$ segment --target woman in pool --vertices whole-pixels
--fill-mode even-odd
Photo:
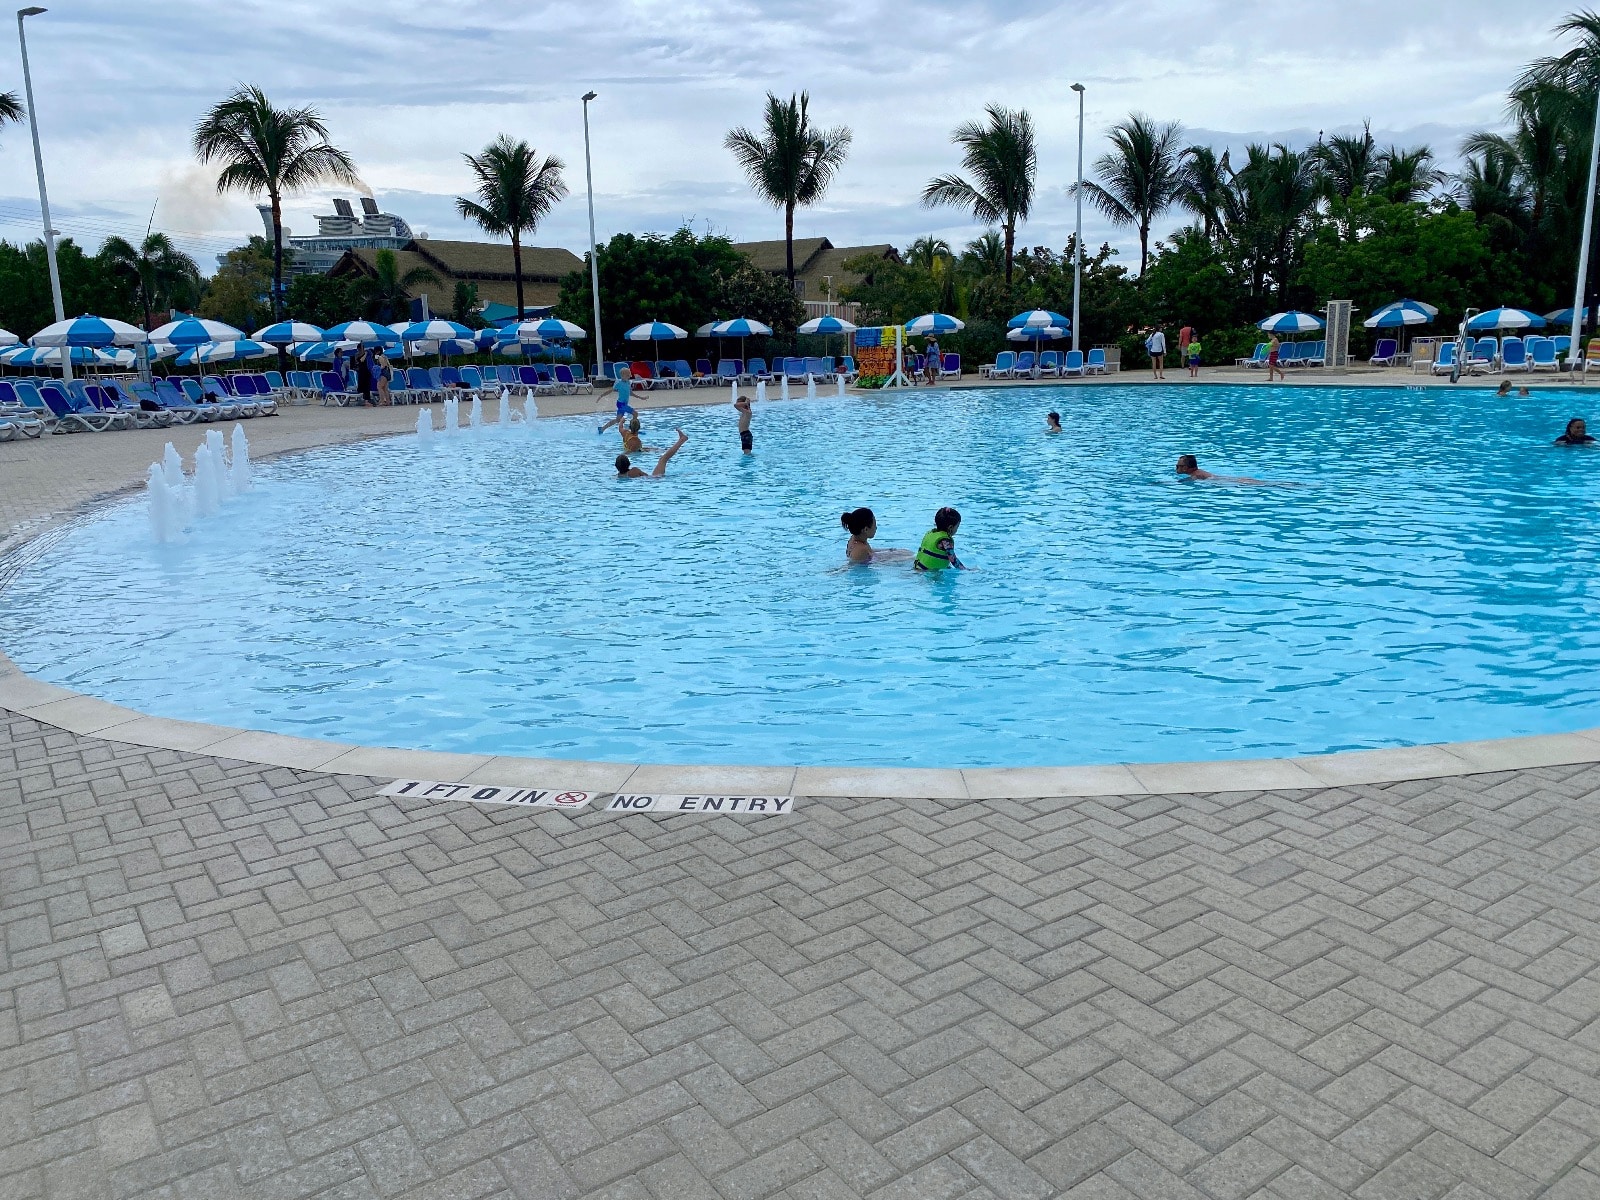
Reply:
[[[925,535],[915,557],[914,570],[926,572],[936,572],[951,568],[962,570],[966,569],[955,555],[953,540],[961,521],[961,516],[955,508],[943,507],[935,515],[934,522],[935,528]]]
[[[873,549],[869,540],[877,535],[877,527],[874,513],[869,508],[861,507],[842,515],[841,524],[850,534],[846,549],[847,560],[853,564],[899,561],[909,557],[909,552],[901,549]]]
[[[1052,411],[1047,414],[1047,423],[1046,434],[1054,434],[1063,432],[1059,413]]]
[[[1555,439],[1554,444],[1560,446],[1578,446],[1595,444],[1596,440],[1594,436],[1587,434],[1585,419],[1577,417],[1569,420],[1562,435]]]

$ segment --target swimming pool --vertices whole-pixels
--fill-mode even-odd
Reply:
[[[21,667],[49,681],[151,713],[334,740],[455,751],[643,762],[911,766],[1045,765],[1266,756],[1553,732],[1600,724],[1600,653],[1595,546],[1600,453],[1549,446],[1582,394],[1551,391],[1496,400],[1488,389],[1272,388],[1258,384],[1196,388],[1121,386],[933,393],[772,403],[757,409],[755,455],[740,455],[733,411],[725,406],[644,413],[646,443],[663,446],[677,424],[692,438],[663,481],[617,481],[610,464],[618,443],[588,418],[336,447],[256,465],[256,489],[169,547],[152,543],[141,500],[106,507],[22,568],[8,590],[5,647]],[[865,504],[878,513],[878,547],[914,547],[945,504],[964,513],[956,549],[975,572],[928,578],[897,564],[843,568],[842,510]],[[1185,451],[1211,469],[1300,485],[1264,488],[1177,481],[1171,465]],[[1067,433],[1043,435],[1047,410],[1061,411]]]

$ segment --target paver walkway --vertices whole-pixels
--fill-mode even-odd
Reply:
[[[1600,767],[1585,766],[1315,792],[1023,801],[808,801],[784,819],[568,814],[377,798],[373,782],[117,745],[10,717],[0,722],[0,1197],[41,1197],[604,1197],[637,1200],[997,1197],[1594,1200],[1600,1182]]]

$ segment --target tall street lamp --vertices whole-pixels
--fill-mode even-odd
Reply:
[[[594,346],[596,354],[595,374],[598,378],[603,374],[604,364],[603,339],[601,324],[600,298],[598,288],[598,248],[596,242],[588,110],[589,102],[598,97],[596,92],[590,91],[582,96],[584,118],[585,160],[588,201],[589,229],[590,233],[589,250],[594,331]]]
[[[1084,125],[1084,99],[1085,87],[1080,83],[1074,83],[1070,86],[1079,96],[1079,116],[1076,203],[1076,215],[1072,325],[1072,350],[1079,351],[1080,305],[1082,265],[1083,258],[1082,241]]]
[[[56,253],[55,236],[49,208],[36,113],[24,28],[24,18],[44,14],[47,10],[41,7],[28,7],[17,11],[18,32],[24,78],[26,100],[32,136],[48,266],[56,320],[60,323],[66,319]],[[71,380],[71,347],[64,347],[62,353],[63,379]]]
[[[1574,366],[1578,362],[1590,247],[1593,225],[1597,176],[1597,169],[1600,165],[1600,106],[1597,107],[1588,171],[1586,200],[1571,326],[1571,347],[1568,354],[1568,363]],[[1587,371],[1588,361],[1584,361],[1584,375]]]

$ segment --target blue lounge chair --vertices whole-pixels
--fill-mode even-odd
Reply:
[[[859,377],[859,371],[853,357],[845,354],[841,359],[840,369],[846,380],[847,384],[853,384]]]
[[[359,393],[350,390],[347,379],[342,372],[326,371],[320,373],[317,380],[323,405],[347,406],[359,403],[361,398]]]
[[[1553,340],[1558,358],[1563,357],[1570,357],[1571,351],[1571,336],[1568,334],[1553,336]]]
[[[783,360],[783,373],[791,382],[798,381],[803,383],[806,375],[806,359],[797,357],[788,357]]]
[[[1085,368],[1085,374],[1105,374],[1107,370],[1104,348],[1093,348],[1088,353]]]
[[[1003,351],[998,353],[994,363],[980,368],[980,376],[992,378],[1010,378],[1013,373],[1016,355],[1010,351]]]
[[[1540,337],[1528,340],[1530,359],[1529,370],[1534,371],[1558,371],[1556,341],[1549,337]]]
[[[1480,367],[1485,370],[1492,369],[1496,361],[1498,353],[1498,340],[1493,336],[1476,339],[1470,352],[1470,363],[1476,373]]]
[[[959,380],[962,376],[962,368],[960,354],[953,352],[942,353],[939,374],[939,378]],[[851,361],[851,370],[853,373],[854,365]]]
[[[1325,341],[1320,340],[1306,344],[1301,356],[1301,365],[1321,367],[1325,365]]]
[[[39,393],[54,418],[53,433],[92,432],[104,432],[121,422],[115,414],[96,412],[91,407],[89,412],[79,412],[74,409],[75,398],[58,384],[52,382],[39,387]]]
[[[1448,341],[1440,344],[1437,356],[1431,367],[1431,375],[1449,375],[1456,367],[1456,360],[1457,344],[1453,341]]]
[[[776,376],[763,357],[754,357],[745,364],[744,377],[750,381],[755,382],[773,382]]]
[[[171,426],[177,418],[175,414],[156,403],[152,395],[147,406],[143,398],[133,393],[131,385],[125,386],[118,381],[110,380],[103,387],[104,393],[118,411],[128,413],[132,418],[134,425],[141,428],[165,428]]]
[[[1531,370],[1525,343],[1520,337],[1507,337],[1501,345],[1501,365],[1503,373],[1516,372],[1524,372]]]
[[[1085,372],[1084,356],[1082,352],[1077,350],[1070,350],[1066,352],[1064,365],[1061,370],[1062,376],[1083,376]]]
[[[565,393],[574,394],[581,390],[591,393],[594,391],[593,385],[586,379],[580,379],[571,366],[564,364],[558,364],[555,368],[555,380]]]
[[[722,383],[730,383],[740,381],[743,375],[743,360],[728,359],[724,358],[718,361],[716,376],[717,380]]]
[[[1398,355],[1398,345],[1396,339],[1382,338],[1376,342],[1369,364],[1377,366],[1395,366]]]
[[[204,396],[221,406],[219,414],[223,420],[256,416],[258,411],[252,397],[236,397],[230,394],[221,377],[215,376],[204,377],[202,385]]]
[[[714,378],[715,374],[715,370],[709,358],[697,358],[694,364],[694,368],[697,374],[701,377],[707,377]]]
[[[1036,370],[1036,357],[1034,351],[1023,351],[1018,353],[1012,372],[1012,377],[1020,377],[1024,375],[1034,377]]]
[[[804,358],[805,372],[819,382],[833,382],[835,375],[832,357],[813,356]]]
[[[1268,342],[1257,343],[1252,357],[1236,359],[1236,366],[1257,369],[1267,365],[1268,355]],[[1091,360],[1095,352],[1091,350]]]
[[[16,433],[24,436],[38,438],[46,428],[45,423],[21,398],[12,382],[0,379],[0,415],[12,426]]]
[[[1060,377],[1062,365],[1060,352],[1054,350],[1045,350],[1038,354],[1037,369],[1039,376]]]
[[[184,403],[185,399],[177,389],[169,387],[164,395],[157,385],[160,381],[145,383],[135,381],[127,385],[127,389],[143,408],[155,407],[170,415],[172,424],[193,424],[200,418],[199,408]]]

